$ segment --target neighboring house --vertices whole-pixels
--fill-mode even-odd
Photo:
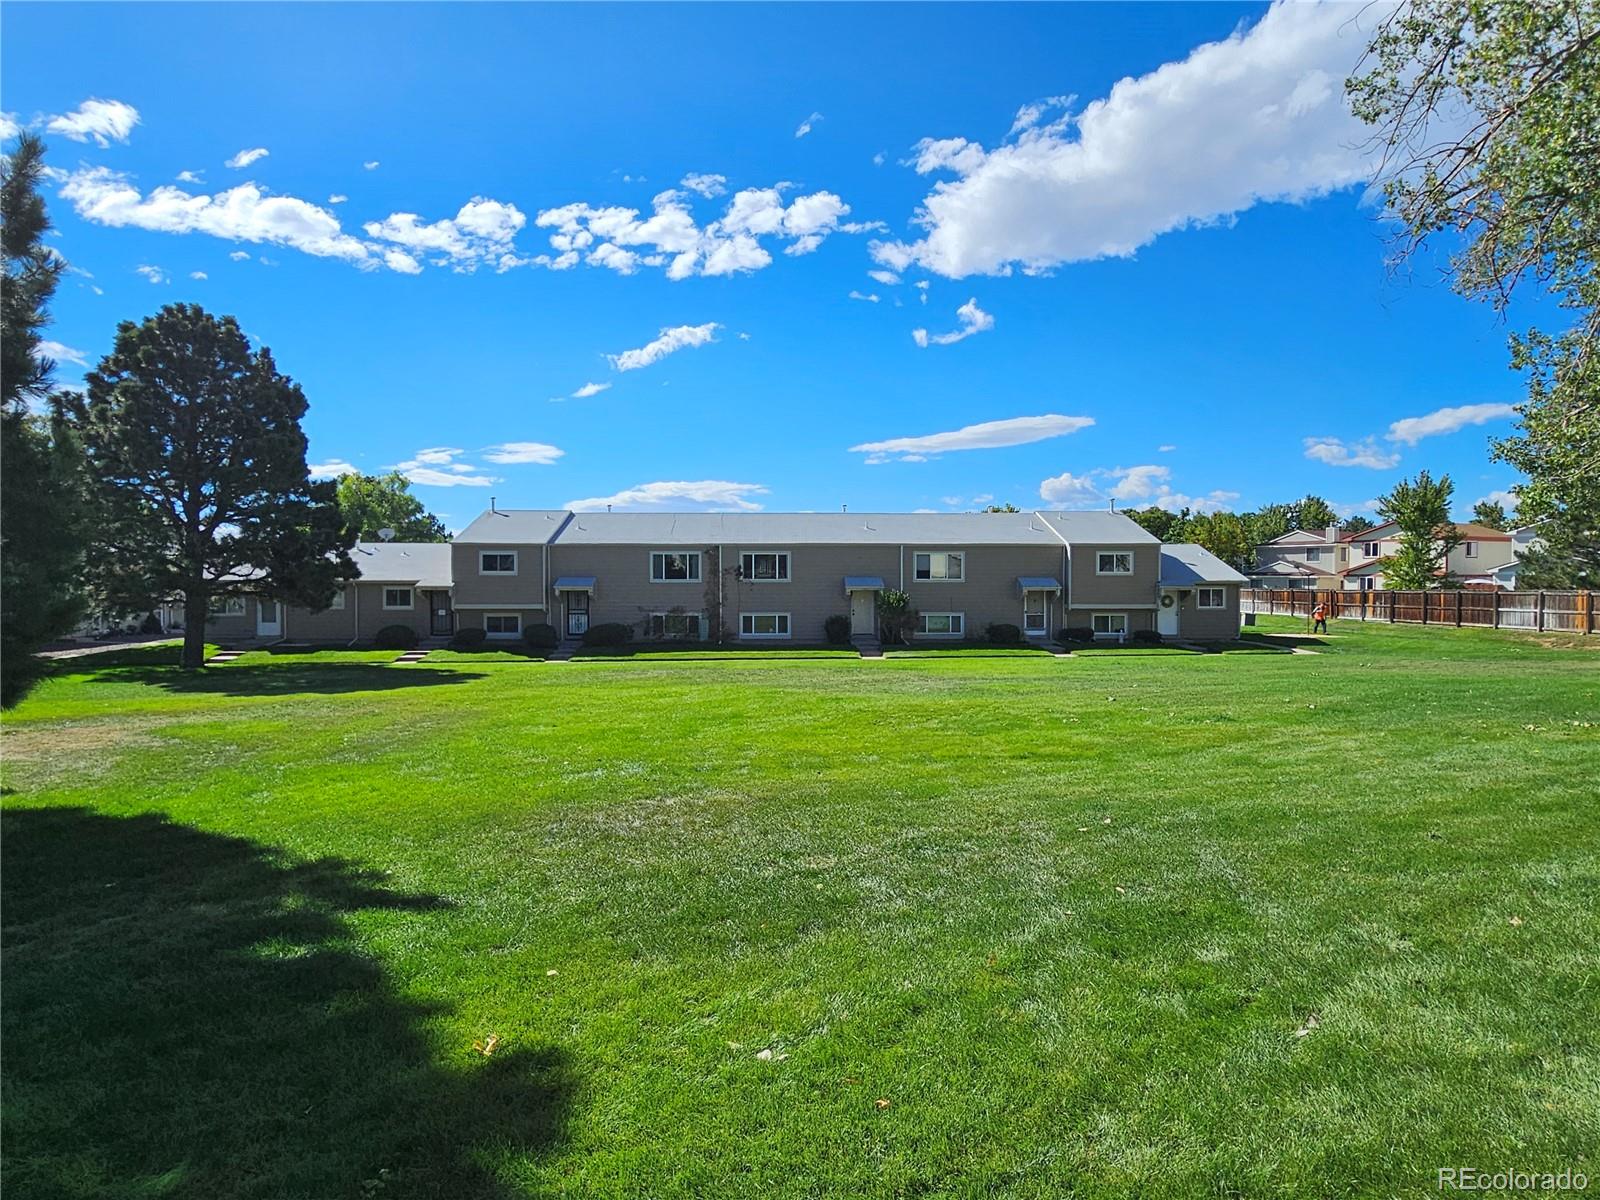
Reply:
[[[1240,587],[1250,582],[1246,577],[1198,544],[1179,543],[1162,545],[1161,550],[1157,630],[1163,635],[1205,641],[1227,640],[1236,637],[1240,625],[1239,606]]]
[[[1376,590],[1385,587],[1384,566],[1400,547],[1400,530],[1394,522],[1388,522],[1367,529],[1341,534],[1335,529],[1295,531],[1257,547],[1257,566],[1249,573],[1252,586],[1267,588],[1302,588],[1344,590]],[[1464,585],[1514,588],[1520,552],[1514,534],[1474,524],[1457,524],[1455,528],[1462,541],[1447,557],[1445,570]]]
[[[1164,549],[1155,537],[1118,512],[1039,512],[960,514],[598,513],[490,508],[448,544],[360,544],[354,553],[362,578],[342,590],[333,608],[315,614],[251,596],[232,598],[212,620],[219,640],[364,641],[386,624],[407,624],[424,636],[442,637],[457,629],[483,629],[491,639],[519,639],[531,624],[552,624],[563,637],[578,638],[593,624],[626,623],[643,639],[714,639],[719,611],[726,636],[746,642],[821,643],[828,616],[845,615],[856,637],[877,636],[877,600],[884,590],[905,590],[919,616],[912,637],[932,642],[983,638],[988,624],[1014,624],[1033,640],[1073,626],[1113,639],[1161,625],[1186,638],[1232,638],[1238,629],[1238,573],[1203,582],[1226,593],[1218,607],[1185,577],[1166,585]],[[1215,573],[1222,565],[1211,559],[1200,573]],[[1160,602],[1174,596],[1164,619]]]

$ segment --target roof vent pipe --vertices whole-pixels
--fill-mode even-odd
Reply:
[[[607,503],[606,510],[609,514],[612,510],[612,504]]]
[[[1114,512],[1116,511],[1116,501],[1114,497],[1109,500],[1109,511]]]
[[[848,504],[841,504],[841,513],[848,513]]]
[[[496,497],[491,494],[490,501],[490,513],[493,515],[498,515],[496,505]]]

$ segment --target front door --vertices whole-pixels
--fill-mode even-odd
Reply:
[[[437,636],[448,636],[454,633],[454,621],[449,592],[433,591],[428,593],[430,613],[430,633]]]
[[[851,592],[851,636],[876,636],[875,608],[876,592],[868,590],[856,590]]]
[[[282,635],[282,608],[276,600],[262,597],[258,599],[257,637],[278,637]]]
[[[589,621],[589,595],[585,592],[565,592],[566,636],[581,637],[587,632]]]
[[[1179,629],[1179,614],[1181,601],[1176,593],[1164,590],[1161,595],[1157,612],[1157,631],[1163,636],[1177,636]]]

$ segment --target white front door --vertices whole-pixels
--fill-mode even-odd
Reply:
[[[282,608],[276,600],[265,598],[258,598],[257,637],[275,637],[282,635]]]
[[[1162,591],[1157,612],[1157,631],[1163,636],[1176,636],[1179,631],[1179,613],[1181,601],[1176,593],[1171,591]]]
[[[875,610],[876,592],[868,590],[856,590],[851,592],[851,636],[876,636]]]

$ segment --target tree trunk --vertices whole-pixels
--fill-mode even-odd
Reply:
[[[209,608],[208,597],[193,590],[185,591],[184,616],[184,635],[181,659],[181,666],[185,669],[199,669],[204,665],[206,624]]]

